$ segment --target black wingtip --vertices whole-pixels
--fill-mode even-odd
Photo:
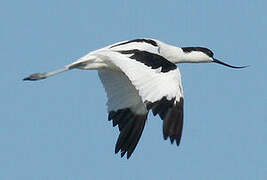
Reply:
[[[134,151],[138,142],[139,141],[144,128],[146,119],[147,119],[147,114],[141,115],[135,114],[129,108],[118,110],[116,112],[114,111],[110,111],[109,114],[109,119],[114,121],[112,122],[119,126],[120,134],[117,140],[115,147],[115,154],[119,153],[120,151],[120,156],[122,157],[126,156],[128,160],[129,159]]]
[[[178,140],[176,140],[176,145],[179,146],[180,144],[180,139]]]
[[[127,158],[128,160],[131,156],[131,154],[129,153],[127,153]]]
[[[125,155],[126,152],[126,150],[123,151],[121,151],[121,159]],[[127,156],[128,157],[128,156]],[[128,158],[127,158],[128,159]]]
[[[120,150],[118,146],[116,146],[115,149],[115,153],[116,155],[119,151]]]
[[[163,133],[163,136],[164,140],[167,140],[168,136],[166,133]]]

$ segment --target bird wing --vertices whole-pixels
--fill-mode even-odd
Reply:
[[[105,48],[110,49],[111,49],[115,51],[129,50],[133,49],[144,50],[151,52],[158,53],[159,51],[158,40],[150,39],[136,39],[132,40],[126,41],[116,43]]]
[[[128,78],[123,72],[109,69],[99,69],[98,73],[106,92],[108,99],[107,105],[109,114],[108,119],[113,121],[113,126],[118,125],[120,132],[116,145],[115,149],[115,153],[121,151],[121,156],[122,158],[127,151],[127,158],[129,158],[133,152],[140,138],[143,131],[148,112],[137,91]]]
[[[101,56],[104,60],[120,69],[128,78],[131,84],[134,86],[141,98],[141,100],[146,106],[147,110],[152,109],[154,115],[159,114],[160,118],[163,119],[163,131],[164,139],[170,138],[172,144],[176,139],[176,144],[179,145],[181,137],[183,125],[183,91],[181,81],[181,76],[179,70],[177,66],[158,54],[145,51],[138,49],[132,49],[130,50],[105,50],[101,52]]]

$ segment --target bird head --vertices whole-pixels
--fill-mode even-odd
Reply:
[[[233,66],[226,63],[213,57],[214,55],[214,54],[210,49],[202,47],[183,47],[181,48],[184,54],[183,59],[184,57],[184,61],[183,62],[199,63],[204,62],[212,62],[220,64],[228,67],[235,68],[244,68],[249,66]]]

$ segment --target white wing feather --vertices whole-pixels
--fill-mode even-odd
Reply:
[[[109,113],[111,111],[116,111],[122,109],[129,108],[134,112],[137,114],[146,114],[147,112],[145,106],[142,101],[140,96],[139,96],[138,92],[135,88],[131,83],[126,75],[122,72],[114,70],[106,69],[102,69],[98,71],[99,75],[100,78],[107,94],[108,100],[107,104]]]
[[[181,83],[181,76],[178,68],[175,69],[168,72],[159,72],[158,69],[153,69],[140,62],[131,59],[126,55],[121,54],[116,52],[108,51],[101,51],[101,57],[108,61],[116,66],[127,76],[130,81],[138,91],[138,92],[141,97],[143,103],[147,102],[147,101],[152,103],[162,99],[164,97],[170,100],[176,97],[177,101],[179,101],[180,97],[183,97],[183,91]]]

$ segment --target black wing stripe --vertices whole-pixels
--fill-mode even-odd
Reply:
[[[127,123],[128,125],[130,121],[131,123],[131,120],[135,118],[135,115],[132,113],[131,112],[129,109],[127,113],[126,111],[120,120],[118,124],[119,126],[119,130],[121,131],[125,129],[126,129]]]
[[[131,142],[132,142],[129,146],[128,148],[129,150],[127,154],[127,158],[129,158],[133,152],[136,147],[139,140],[142,134],[144,128],[145,122],[145,120],[138,120],[139,122],[138,129],[136,129],[136,135],[132,136]]]
[[[126,109],[122,109],[115,111],[111,111],[109,114],[109,120],[113,120],[113,126],[119,125],[120,134],[117,141],[115,149],[115,153],[117,153],[121,150],[121,157],[123,157],[127,152],[127,160],[131,155],[135,149],[139,141],[143,131],[146,119],[147,119],[147,114],[141,115],[134,114],[129,108],[124,108]]]
[[[162,67],[161,72],[168,72],[172,70],[174,70],[178,67],[175,64],[169,61],[165,58],[157,54],[151,53],[146,51],[136,50],[138,49],[134,49],[132,50],[116,51],[122,54],[133,54],[130,58],[140,62],[152,68],[152,69],[156,69]]]
[[[136,39],[132,40],[124,42],[117,44],[114,45],[109,48],[112,48],[123,45],[134,42],[144,42],[152,45],[153,46],[157,47],[158,45],[157,44],[154,40],[148,39]]]
[[[121,156],[123,156],[128,150],[127,154],[127,158],[129,158],[133,152],[140,138],[144,128],[145,122],[146,121],[138,118],[141,118],[137,116],[134,121],[135,121],[133,126],[131,130],[132,131],[127,134],[129,134],[127,138],[126,140],[125,138],[125,142],[124,144],[121,148]]]
[[[113,119],[113,127],[119,124],[119,126],[120,128],[124,126],[125,124],[123,117],[126,115],[129,110],[130,109],[125,109],[127,110],[118,110],[117,112],[113,111],[110,112],[109,115],[108,119],[111,120]]]
[[[180,98],[180,101],[173,105],[173,107],[169,109],[163,121],[163,133],[164,139],[167,139],[169,136],[172,144],[173,143],[175,139],[176,141],[177,147],[180,143],[181,137],[182,136],[183,122],[183,98]]]
[[[175,139],[177,145],[179,145],[181,140],[183,125],[183,98],[180,98],[180,100],[175,102],[175,99],[169,100],[168,101],[165,97],[161,99],[161,100],[149,105],[149,108],[151,108],[154,115],[159,114],[160,117],[163,121],[163,136],[165,140],[169,137],[172,144],[173,143]]]
[[[126,151],[126,149],[122,147],[125,145],[125,141],[127,141],[127,139],[130,134],[132,130],[132,128],[134,124],[134,120],[135,120],[134,118],[130,118],[129,120],[128,118],[128,122],[123,130],[121,131],[117,141],[115,149],[115,153],[117,153],[121,150],[123,153],[123,150]]]
[[[152,110],[154,117],[157,114],[159,114],[162,120],[163,118],[164,120],[164,118],[166,114],[168,109],[172,107],[175,99],[174,97],[172,100],[167,100],[166,96],[165,98],[164,96],[161,100],[156,102],[151,105],[150,106]]]

